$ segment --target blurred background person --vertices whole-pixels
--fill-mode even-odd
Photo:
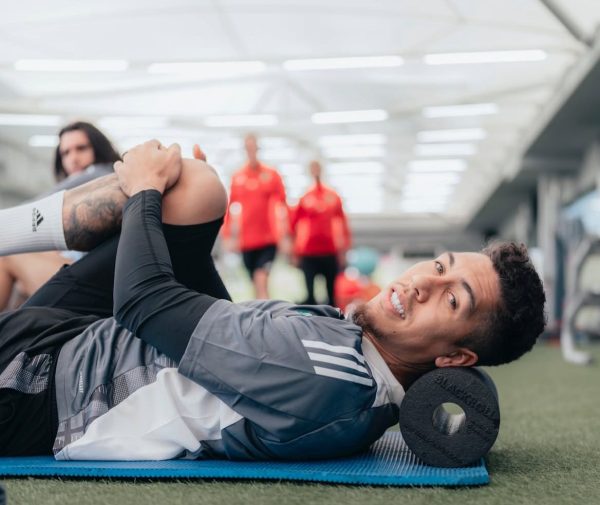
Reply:
[[[316,304],[314,289],[314,283],[316,275],[322,275],[325,280],[327,295],[327,304],[334,305],[334,285],[336,276],[339,270],[345,266],[345,256],[351,244],[351,235],[341,198],[334,189],[322,183],[322,165],[316,160],[310,163],[309,170],[314,183],[299,200],[298,204],[292,213],[291,226],[294,237],[293,252],[297,259],[297,263],[304,275],[307,293],[304,304]]]
[[[54,170],[56,185],[44,194],[48,195],[66,189],[72,188],[113,171],[113,162],[121,158],[109,139],[92,124],[80,120],[64,126],[59,133],[59,141],[55,151]],[[60,252],[48,251],[50,252],[22,254],[0,257],[0,311],[20,305],[58,270],[65,264],[69,264],[80,257],[80,253]]]
[[[74,187],[88,181],[112,172],[114,162],[121,158],[110,141],[100,130],[90,123],[82,121],[75,121],[62,128],[59,133],[59,143],[56,148],[54,163],[54,174],[57,184],[51,192]]]
[[[244,264],[251,278],[255,297],[259,299],[269,299],[268,283],[269,273],[280,243],[286,251],[288,214],[284,184],[277,170],[262,163],[258,158],[258,144],[255,135],[249,134],[243,139],[248,162],[232,176],[228,210],[222,232],[225,250],[241,252]]]

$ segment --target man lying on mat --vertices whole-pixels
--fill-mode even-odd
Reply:
[[[2,455],[54,454],[59,459],[96,459],[123,460],[180,458],[305,459],[343,456],[365,449],[398,421],[398,408],[405,391],[416,378],[435,367],[489,365],[510,362],[529,350],[544,327],[544,295],[541,283],[522,246],[500,243],[477,253],[444,253],[436,259],[413,266],[349,318],[331,306],[301,306],[279,301],[232,303],[210,256],[226,207],[226,194],[215,172],[202,161],[182,159],[177,145],[166,148],[152,140],[129,151],[114,174],[69,191],[43,206],[44,223],[51,232],[44,236],[31,230],[31,216],[37,203],[0,211],[4,252],[40,250],[58,246],[92,251],[78,262],[61,270],[20,309],[0,317],[0,451]]]

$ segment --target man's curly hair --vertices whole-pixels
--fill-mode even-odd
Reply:
[[[496,242],[488,245],[480,252],[490,258],[499,278],[500,290],[500,304],[480,328],[465,338],[459,343],[479,354],[478,365],[498,365],[515,360],[530,350],[544,329],[546,321],[544,307],[546,298],[541,280],[530,259],[526,247],[512,242]]]

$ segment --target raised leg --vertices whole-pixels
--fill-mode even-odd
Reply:
[[[183,172],[178,182],[164,197],[162,214],[166,236],[176,276],[187,288],[207,292],[217,298],[229,298],[228,294],[215,268],[210,255],[226,205],[226,193],[216,173],[205,163],[195,160],[184,160]],[[68,268],[62,270],[40,289],[28,302],[27,306],[58,306],[82,313],[93,313],[103,316],[112,315],[114,269],[118,237],[105,241],[85,257]],[[120,228],[123,206],[127,199],[120,189],[114,174],[69,191],[65,196],[63,214],[65,239],[70,247],[87,250],[97,244],[99,240],[117,234]],[[93,212],[97,205],[99,213]]]

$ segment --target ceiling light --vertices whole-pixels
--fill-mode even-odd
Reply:
[[[340,69],[374,68],[393,67],[397,67],[402,65],[404,61],[400,56],[388,55],[383,56],[355,57],[333,58],[300,59],[288,60],[283,63],[284,69],[291,71],[321,70]]]
[[[371,201],[366,200],[361,198],[362,199],[356,199],[348,200],[344,202],[344,206],[347,213],[354,214],[379,214],[384,211],[383,204],[383,199],[375,199]]]
[[[382,163],[374,161],[367,161],[365,162],[356,162],[334,163],[327,164],[325,167],[325,173],[334,176],[343,176],[361,174],[367,174],[372,175],[377,174],[381,174],[385,172],[385,167]]]
[[[323,156],[330,158],[380,158],[385,156],[385,150],[383,146],[374,145],[372,146],[347,146],[331,147],[323,149]]]
[[[278,124],[278,118],[274,115],[264,114],[258,115],[232,115],[210,116],[205,119],[204,124],[209,127],[239,127],[262,126],[272,126]]]
[[[451,143],[443,144],[417,144],[414,148],[415,155],[420,156],[469,156],[476,153],[476,147],[472,144]]]
[[[59,126],[62,121],[62,117],[55,115],[45,115],[23,114],[0,114],[0,125],[15,126]]]
[[[243,149],[244,145],[244,140],[240,137],[226,137],[215,141],[215,148],[225,150],[234,150],[238,151]]]
[[[380,194],[383,190],[381,177],[375,176],[371,174],[355,174],[353,175],[331,175],[327,178],[331,183],[336,185],[339,190],[347,195],[351,193],[365,198],[374,193]]]
[[[258,140],[259,146],[262,148],[279,148],[290,147],[296,144],[290,138],[282,137],[260,137]]]
[[[288,194],[297,196],[301,196],[304,192],[307,186],[310,184],[311,180],[306,174],[282,174],[288,188],[291,188],[287,192]]]
[[[191,75],[199,77],[213,78],[258,73],[265,71],[267,67],[266,63],[259,61],[228,61],[226,62],[167,62],[153,63],[149,65],[147,71],[152,74],[180,74]]]
[[[277,166],[279,171],[282,175],[290,177],[292,176],[297,177],[295,176],[306,175],[307,170],[304,166],[299,163],[282,163]]]
[[[57,146],[59,142],[59,139],[57,135],[34,135],[28,140],[28,145],[32,147],[51,147],[53,148]]]
[[[388,115],[387,111],[378,109],[372,110],[362,110],[348,111],[328,112],[314,113],[311,118],[313,123],[320,124],[345,123],[383,121],[387,119]]]
[[[437,204],[446,203],[451,193],[445,193],[438,195],[403,195],[401,202],[404,203],[412,203],[433,204]]]
[[[16,70],[21,71],[58,72],[106,72],[123,71],[127,69],[129,65],[128,61],[124,60],[97,60],[45,59],[22,59],[15,62],[14,66]]]
[[[535,49],[533,50],[521,50],[489,51],[465,52],[430,54],[424,56],[424,62],[429,65],[460,64],[497,63],[510,62],[541,61],[547,59],[547,53],[542,50]]]
[[[404,180],[406,185],[433,184],[431,183],[440,184],[456,184],[461,180],[461,176],[456,173],[410,173],[406,175]]]
[[[400,204],[400,211],[407,213],[439,213],[444,211],[447,205],[446,202],[436,203],[402,202]]]
[[[98,120],[98,124],[101,128],[108,129],[125,129],[129,130],[133,128],[165,128],[168,126],[169,122],[168,118],[156,116],[116,116],[112,117],[104,117]]]
[[[373,202],[380,201],[384,198],[384,193],[381,187],[373,186],[375,185],[366,188],[362,187],[361,181],[357,181],[355,185],[349,185],[348,181],[332,180],[329,182],[339,192],[343,199],[347,201],[352,200],[362,199]]]
[[[430,118],[464,116],[473,116],[494,114],[498,112],[498,106],[494,103],[479,103],[475,104],[470,104],[446,106],[437,106],[425,107],[423,110],[423,116]]]
[[[480,140],[486,138],[487,135],[484,129],[480,128],[469,128],[465,129],[453,129],[433,130],[421,131],[417,133],[417,138],[418,142],[446,142],[461,141]]]
[[[443,172],[457,172],[464,171],[467,167],[467,163],[461,159],[444,159],[440,160],[414,160],[409,162],[407,166],[410,171],[414,173]]]
[[[272,148],[261,149],[261,159],[277,161],[282,160],[297,160],[299,156],[296,148],[292,147],[276,147]]]
[[[402,194],[403,198],[414,198],[421,197],[442,198],[454,193],[454,186],[448,185],[444,185],[436,186],[432,181],[424,181],[426,182],[412,183],[403,186],[401,194]]]
[[[382,134],[350,134],[348,135],[329,135],[323,136],[318,139],[318,143],[321,147],[353,145],[382,145],[387,143],[387,136]]]

